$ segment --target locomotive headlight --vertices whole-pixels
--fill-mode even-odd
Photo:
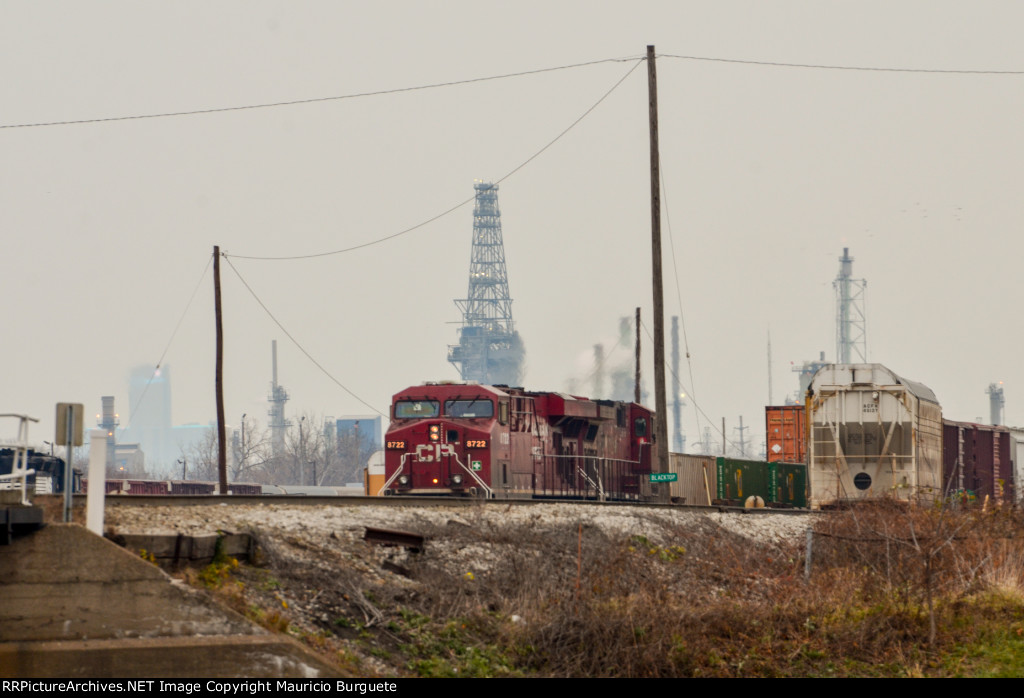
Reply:
[[[398,480],[401,485],[405,485],[408,484],[409,480],[408,476],[403,474],[399,476]]]
[[[440,429],[439,425],[431,425],[429,428],[429,437],[431,441],[435,442],[439,441],[440,435]]]
[[[461,474],[455,474],[452,478],[453,484],[458,485],[462,484],[463,479]]]

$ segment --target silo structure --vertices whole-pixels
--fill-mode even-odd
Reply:
[[[812,509],[848,501],[889,496],[900,500],[929,501],[941,496],[942,452],[942,425],[941,408],[933,391],[923,384],[902,378],[880,364],[827,364],[814,375],[808,393],[808,418],[811,425],[809,451],[810,490]]]

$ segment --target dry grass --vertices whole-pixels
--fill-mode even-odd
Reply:
[[[641,535],[614,534],[595,525],[555,523],[498,524],[482,518],[422,526],[430,542],[420,556],[395,555],[410,577],[379,572],[379,549],[366,547],[361,553],[264,536],[262,567],[238,570],[240,584],[229,587],[236,603],[270,627],[280,626],[361,673],[433,676],[673,677],[678,676],[891,676],[1018,675],[1016,656],[1024,657],[1024,529],[1016,513],[915,508],[883,501],[817,519],[811,579],[804,580],[804,540],[773,544],[732,534],[707,520],[688,527],[652,517]]]

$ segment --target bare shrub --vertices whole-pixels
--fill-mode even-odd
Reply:
[[[774,626],[802,627],[807,614],[776,614],[774,601],[799,598],[788,586],[799,587],[799,558],[790,546],[757,544],[703,520],[690,527],[654,518],[646,522],[643,535],[614,535],[595,526],[494,525],[481,522],[434,531],[434,536],[446,535],[445,545],[490,553],[472,577],[427,552],[413,569],[423,591],[417,607],[430,615],[490,613],[521,620],[500,626],[499,644],[516,650],[523,664],[536,673],[558,676],[742,675],[744,660],[715,659],[717,648],[729,645],[729,638],[764,635],[769,646]],[[750,613],[753,601],[768,602],[768,618],[760,611]],[[772,673],[771,663],[765,660],[763,670]],[[708,671],[708,657],[717,669]]]
[[[862,602],[892,605],[897,612],[893,618],[899,621],[907,613],[924,613],[928,619],[928,642],[935,643],[939,620],[937,604],[942,600],[993,587],[1009,587],[1019,590],[1024,579],[1024,550],[1021,546],[1022,527],[1017,519],[1006,512],[975,509],[957,510],[942,506],[920,507],[890,500],[875,500],[818,520],[814,556],[815,570],[861,569],[854,591]]]

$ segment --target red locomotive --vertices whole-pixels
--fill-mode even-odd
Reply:
[[[472,383],[426,383],[395,394],[391,411],[391,422],[385,437],[385,483],[374,495],[465,495],[489,498],[568,497],[603,499],[640,499],[648,494],[654,413],[639,404],[587,399],[570,395]]]

